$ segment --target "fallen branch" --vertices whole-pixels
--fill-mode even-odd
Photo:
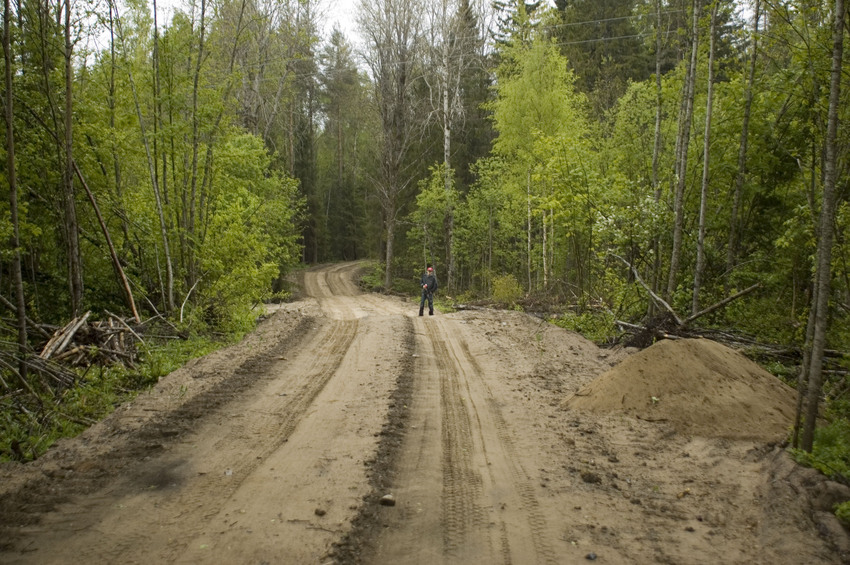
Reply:
[[[624,328],[640,331],[646,331],[647,329],[646,327],[635,324],[630,323],[620,320],[615,320],[615,324]]]
[[[4,360],[2,356],[0,356],[0,365],[5,366],[10,372],[14,374],[18,377],[18,381],[28,390],[33,397],[40,400],[37,394],[30,384],[27,379],[22,377],[16,368],[13,363],[9,363]]]
[[[35,322],[27,316],[26,319],[28,326],[34,328],[45,337],[50,338],[50,334]],[[4,297],[0,294],[0,303],[4,304],[8,308],[14,313],[17,314],[17,310],[16,306],[9,301]]]
[[[43,359],[48,359],[51,355],[60,353],[68,344],[73,336],[87,319],[91,312],[88,312],[82,317],[75,318],[63,327],[55,332],[53,337],[47,343],[39,356]]]
[[[78,166],[76,161],[72,161],[74,170],[88,196],[100,225],[107,243],[112,261],[113,266],[126,294],[127,299],[137,323],[141,322],[136,306],[135,301],[126,276],[117,254],[105,221],[104,220],[93,194],[89,187]]]
[[[181,303],[179,319],[182,324],[183,318],[183,314],[185,305],[187,302],[192,292],[201,280],[200,277],[193,285],[189,290],[182,304]]]
[[[634,275],[637,282],[645,289],[656,304],[664,308],[673,318],[679,329],[683,329],[696,320],[725,306],[735,300],[752,292],[761,286],[760,282],[755,284],[708,307],[686,318],[681,319],[669,304],[656,294],[643,280],[640,276],[636,268],[623,258],[613,253],[608,253],[613,257],[617,258],[630,268]]]
[[[748,294],[761,286],[761,283],[759,282],[735,294],[730,296],[703,310],[694,314],[683,320],[681,325],[686,325],[703,316],[710,313],[747,294]]]
[[[643,280],[639,274],[636,268],[623,258],[613,253],[608,254],[618,259],[631,269],[637,281],[648,293],[654,301],[672,315],[675,321],[678,326],[683,326],[682,321],[670,305],[653,291]]]
[[[143,344],[145,343],[143,338],[139,335],[122,319],[116,315],[111,313],[107,309],[106,313],[108,314],[126,328],[137,340]]]

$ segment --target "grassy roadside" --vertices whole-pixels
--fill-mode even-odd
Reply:
[[[72,386],[59,390],[41,383],[32,384],[31,390],[17,389],[0,396],[0,461],[29,461],[37,458],[59,439],[77,435],[112,412],[117,407],[152,387],[160,378],[179,368],[189,361],[236,342],[243,336],[245,332],[238,334],[207,336],[192,336],[185,339],[148,340],[139,353],[139,362],[133,367],[118,365],[97,365],[73,370],[76,377]]]

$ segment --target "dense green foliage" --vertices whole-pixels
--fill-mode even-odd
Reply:
[[[233,85],[243,80],[241,69],[227,67],[228,51],[241,46],[239,37],[220,20],[197,22],[180,13],[154,37],[146,5],[141,3],[119,14],[116,8],[93,32],[113,34],[111,44],[93,52],[78,52],[74,85],[73,158],[81,173],[75,181],[76,209],[83,244],[80,253],[85,289],[83,297],[85,308],[127,310],[127,301],[116,278],[100,227],[82,185],[86,184],[100,208],[138,306],[172,315],[182,316],[215,327],[239,322],[255,302],[269,295],[271,282],[301,260],[297,223],[303,206],[297,182],[281,170],[261,138],[240,125]],[[61,172],[67,166],[59,146],[63,135],[56,99],[64,97],[60,67],[40,75],[36,61],[48,54],[56,60],[63,54],[43,47],[57,44],[58,29],[43,29],[25,18],[19,30],[18,75],[15,83],[17,171],[20,186],[22,243],[26,256],[24,278],[31,318],[57,323],[71,315],[66,271],[70,256],[62,226],[67,212],[60,204]],[[20,9],[28,16],[47,15],[53,7],[26,3]],[[87,31],[77,27],[72,32],[81,36]]]
[[[815,448],[810,454],[800,450],[794,450],[793,453],[798,461],[819,470],[826,475],[841,481],[847,481],[850,476],[850,423],[845,419],[837,419],[829,424],[817,430]]]

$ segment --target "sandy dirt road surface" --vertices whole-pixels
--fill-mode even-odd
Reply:
[[[603,350],[579,336],[518,312],[472,311],[417,317],[418,303],[358,291],[355,281],[361,265],[353,263],[312,268],[303,273],[300,299],[276,309],[244,342],[191,362],[77,438],[60,442],[36,463],[0,466],[0,563],[269,563],[467,564],[654,563],[846,563],[847,537],[824,507],[845,493],[840,487],[792,464],[781,448],[766,442],[680,434],[667,423],[564,409],[563,400],[626,357],[628,352]],[[381,503],[390,494],[394,505]]]

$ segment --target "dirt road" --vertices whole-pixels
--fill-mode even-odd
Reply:
[[[283,306],[241,343],[188,364],[78,438],[61,442],[37,463],[0,466],[0,563],[368,563],[372,564],[525,563],[841,563],[848,543],[822,506],[826,491],[839,488],[792,464],[781,450],[764,443],[678,434],[667,423],[565,410],[563,400],[625,357],[625,352],[604,351],[578,336],[520,313],[480,311],[417,317],[417,303],[359,292],[354,282],[357,263],[311,269],[303,275],[303,299]]]

